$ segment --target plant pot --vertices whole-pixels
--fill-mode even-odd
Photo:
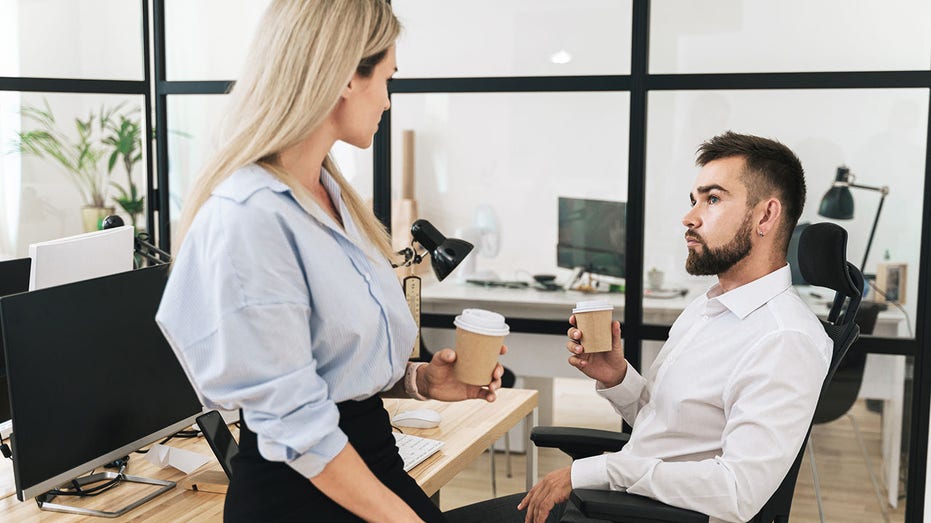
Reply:
[[[114,207],[105,207],[83,206],[81,210],[82,211],[83,227],[85,232],[92,232],[100,229],[102,220],[110,215],[115,214],[115,210]]]

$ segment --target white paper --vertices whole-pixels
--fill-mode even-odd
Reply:
[[[151,463],[160,467],[171,466],[188,474],[199,468],[213,459],[214,457],[182,449],[159,444],[153,444],[144,458]]]

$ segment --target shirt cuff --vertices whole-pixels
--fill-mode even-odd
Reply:
[[[600,490],[610,490],[610,482],[607,470],[607,454],[575,460],[571,466],[571,484],[573,489],[580,488],[584,488]]]
[[[643,389],[645,385],[645,379],[629,364],[624,378],[621,383],[609,388],[602,388],[599,386],[600,382],[596,382],[596,392],[616,405],[625,405],[639,401]]]
[[[335,430],[328,435],[314,446],[312,450],[307,452],[291,461],[287,462],[288,465],[303,476],[309,479],[314,477],[321,473],[328,463],[338,454],[343,450],[348,443],[348,438],[342,430]]]

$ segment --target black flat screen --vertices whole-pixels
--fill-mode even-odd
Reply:
[[[23,491],[78,467],[94,468],[102,457],[141,439],[152,437],[141,446],[161,436],[154,434],[201,412],[201,405],[180,365],[154,320],[167,278],[167,266],[157,266],[1,298],[0,308],[12,407],[14,468],[18,496],[22,499]]]

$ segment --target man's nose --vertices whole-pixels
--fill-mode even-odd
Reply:
[[[700,218],[698,215],[696,207],[692,207],[684,216],[682,219],[682,224],[686,227],[690,229],[697,228],[700,224]]]

